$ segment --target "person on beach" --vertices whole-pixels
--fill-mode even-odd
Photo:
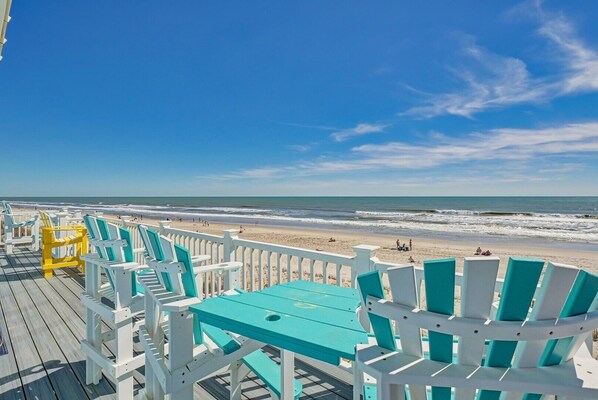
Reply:
[[[332,237],[330,237],[329,242],[336,242],[336,240]]]
[[[409,242],[409,250],[411,251],[413,250],[412,245],[412,239],[410,239]]]
[[[482,250],[481,247],[478,247],[475,253],[475,255],[480,255],[482,254]]]
[[[397,252],[398,251],[400,251],[400,246],[401,248],[400,244],[400,240],[399,237],[396,241]]]
[[[417,262],[416,261],[416,259],[415,261],[411,255],[408,260],[408,262],[413,263]]]

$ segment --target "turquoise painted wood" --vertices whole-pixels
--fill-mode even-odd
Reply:
[[[565,318],[587,313],[594,302],[598,294],[598,276],[587,272],[581,269],[576,279],[559,318]],[[556,365],[565,360],[574,339],[572,336],[568,338],[556,339],[548,342],[540,360],[539,365],[544,366]],[[538,394],[526,394],[522,400],[539,400],[542,396]]]
[[[355,344],[368,342],[366,332],[341,327],[332,321],[328,313],[322,317],[318,316],[319,307],[311,308],[313,316],[306,317],[304,303],[276,296],[276,307],[283,307],[288,313],[278,312],[267,307],[260,307],[243,303],[246,298],[249,303],[253,302],[253,298],[258,297],[262,301],[264,293],[271,291],[274,287],[265,289],[260,293],[256,292],[239,294],[235,296],[224,296],[208,299],[200,304],[190,307],[190,311],[198,315],[202,322],[291,351],[333,364],[339,364],[340,358],[355,359]],[[337,311],[341,315],[346,316],[346,312],[332,308],[330,310]],[[313,292],[318,297],[321,293]],[[293,289],[292,284],[287,289]]]
[[[330,285],[314,284],[314,282],[308,281],[292,281],[294,282],[280,284],[279,286],[289,286],[289,285],[295,289],[300,289],[305,290],[311,293],[321,293],[335,296],[344,297],[357,300],[359,303],[360,299],[359,294],[355,289],[351,288]]]
[[[144,239],[144,243],[148,249],[148,253],[159,256],[161,261],[165,261],[167,256],[173,251],[163,246],[171,246],[174,251],[174,261],[182,262],[186,270],[180,274],[183,292],[187,297],[196,297],[200,294],[197,289],[190,252],[187,248],[179,245],[173,245],[169,240],[150,229],[146,229],[142,234],[142,238],[147,234],[148,240]],[[252,371],[279,397],[281,392],[281,368],[260,349],[242,358],[242,362]],[[241,345],[222,329],[212,325],[207,321],[203,320],[199,314],[193,314],[193,331],[195,344],[201,344],[204,340],[204,334],[210,338],[226,355],[240,349]],[[294,380],[294,397],[298,398],[302,391],[302,385],[298,380]],[[177,277],[172,277],[167,273],[162,273],[166,285],[167,281],[171,291],[173,290],[172,281]],[[238,296],[225,296],[231,299]],[[145,230],[141,227],[140,231]]]
[[[397,348],[394,334],[390,320],[380,316],[368,313],[371,325],[378,345],[391,351],[396,351]],[[357,279],[359,289],[364,302],[365,302],[368,296],[374,296],[381,299],[385,298],[380,271],[373,271],[358,276]],[[367,303],[363,305],[367,308]]]
[[[224,351],[225,354],[229,354],[241,348],[238,342],[237,342],[227,334],[223,330],[204,323],[201,326],[202,331],[220,348]]]
[[[363,331],[356,314],[354,306],[352,311],[347,311],[330,308],[310,303],[298,302],[279,302],[279,297],[269,295],[267,290],[266,292],[254,292],[255,296],[243,296],[239,301],[245,304],[261,308],[269,309],[278,313],[294,315],[298,317],[316,321],[328,321],[328,323],[342,328]],[[235,296],[230,296],[230,301],[236,301]]]
[[[496,320],[509,321],[522,321],[527,317],[533,296],[536,290],[538,283],[544,264],[544,260],[534,259],[510,258],[508,265],[499,305],[496,316]],[[502,367],[506,368],[511,366],[512,359],[517,345],[517,341],[491,341],[488,347],[488,350],[484,365],[494,367]],[[478,400],[499,400],[500,392],[483,390],[478,394]]]
[[[280,384],[281,380],[281,368],[274,362],[267,355],[261,351],[256,351],[243,358],[243,361],[247,367],[255,373],[262,381],[271,383],[270,386],[272,391],[280,398],[281,394],[281,388]],[[298,398],[301,394],[303,388],[301,383],[297,380],[294,380],[294,397]]]
[[[436,313],[448,315],[454,315],[455,270],[456,262],[454,258],[446,259],[424,261],[424,281],[426,292],[426,301],[428,310]],[[429,345],[430,359],[432,360],[451,363],[453,359],[453,336],[432,331],[429,331]],[[451,389],[443,387],[432,387],[432,400],[450,400],[451,396]]]
[[[333,309],[348,311],[355,311],[360,303],[359,297],[354,299],[327,294],[319,292],[313,292],[301,289],[297,289],[292,285],[287,284],[276,285],[267,289],[269,296],[278,297],[295,301],[312,304]]]

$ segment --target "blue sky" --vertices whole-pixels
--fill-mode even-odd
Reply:
[[[298,1],[222,2],[184,1],[62,2],[14,1],[0,68],[1,196],[136,195],[598,195],[598,11],[598,2],[577,1],[513,2],[458,1],[416,2]]]

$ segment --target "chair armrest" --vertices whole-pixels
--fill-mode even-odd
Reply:
[[[188,297],[176,300],[168,302],[162,302],[161,304],[164,311],[169,312],[178,312],[187,311],[190,306],[196,305],[201,303],[201,299],[194,297]]]
[[[54,231],[81,231],[87,228],[84,228],[86,227],[73,225],[74,226],[64,226],[46,227],[42,228],[43,230],[48,229]]]
[[[134,248],[133,251],[134,254],[142,253],[146,251],[147,250],[143,247],[141,248]]]
[[[198,255],[196,256],[192,256],[191,258],[192,264],[194,264],[202,262],[211,260],[211,256],[209,255]]]
[[[201,273],[216,272],[222,272],[238,270],[242,267],[242,263],[238,262],[228,262],[226,263],[222,263],[203,266],[198,266],[193,268],[193,273],[196,275]]]
[[[138,269],[139,269],[140,265],[138,263],[134,262],[129,262],[112,264],[108,262],[107,261],[106,265],[113,269],[118,270],[134,271]]]

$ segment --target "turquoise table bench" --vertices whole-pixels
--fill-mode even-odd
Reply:
[[[190,311],[197,314],[202,322],[229,331],[281,348],[282,387],[281,400],[293,399],[294,352],[334,365],[339,365],[342,358],[354,361],[356,344],[367,343],[368,337],[359,322],[356,311],[360,303],[359,293],[354,289],[334,286],[305,281],[296,281],[278,285],[259,291],[230,296],[222,296],[209,299],[197,305],[190,307]]]

